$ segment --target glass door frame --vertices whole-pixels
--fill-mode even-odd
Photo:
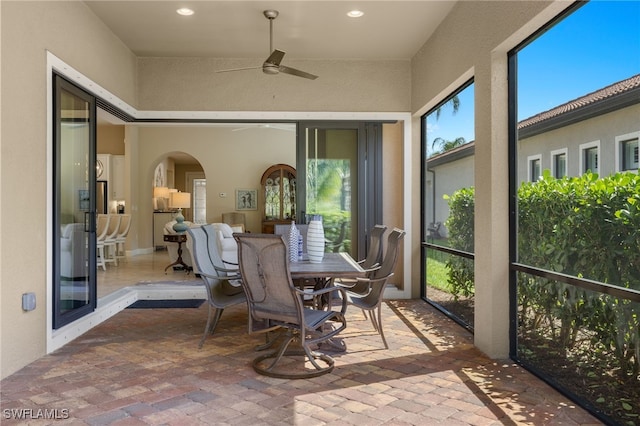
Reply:
[[[53,262],[52,267],[52,329],[58,329],[94,311],[97,305],[96,246],[96,168],[91,166],[96,164],[96,120],[97,114],[95,97],[54,72],[53,77],[53,167],[52,216],[53,220],[52,245]],[[62,94],[63,90],[83,100],[88,104],[89,142],[87,163],[87,189],[89,196],[88,210],[84,213],[84,230],[88,233],[87,240],[86,254],[88,262],[87,269],[88,302],[81,307],[62,312],[61,287],[61,261],[60,240],[62,235],[61,224],[61,208],[62,204],[61,195],[61,148]]]
[[[369,231],[376,224],[382,224],[382,196],[383,192],[382,177],[382,122],[354,121],[314,121],[298,121],[297,126],[297,190],[296,223],[305,223],[306,203],[306,164],[307,158],[306,129],[339,130],[356,130],[358,142],[357,152],[358,164],[354,170],[357,174],[358,187],[357,202],[359,207],[356,222],[357,253],[351,253],[354,258],[363,259],[366,255]]]

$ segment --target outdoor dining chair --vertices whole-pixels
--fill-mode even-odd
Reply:
[[[255,371],[266,376],[291,379],[316,377],[330,372],[334,367],[334,361],[331,356],[313,349],[313,346],[321,343],[335,336],[346,328],[345,312],[347,304],[343,296],[340,310],[316,310],[304,306],[303,297],[306,293],[294,286],[290,273],[286,246],[282,236],[270,234],[233,234],[238,244],[238,257],[243,286],[247,297],[249,312],[249,333],[266,333],[267,342],[255,349],[264,350],[273,347],[278,341],[282,341],[278,348],[254,359],[252,365]],[[335,287],[330,287],[311,292],[314,296],[342,290]],[[273,338],[271,331],[281,331]]]
[[[371,277],[374,271],[380,268],[380,262],[382,258],[383,250],[382,239],[383,235],[387,229],[386,225],[376,224],[371,230],[369,237],[369,243],[366,256],[365,258],[358,261],[361,267],[365,270],[366,276]],[[335,282],[355,293],[365,293],[368,289],[368,284],[354,279],[351,278],[347,279],[337,279]]]
[[[201,349],[208,334],[213,334],[222,314],[223,310],[228,307],[246,302],[246,297],[241,287],[236,287],[229,283],[230,278],[218,272],[211,261],[209,249],[208,237],[203,227],[194,227],[186,229],[192,239],[193,259],[197,266],[201,278],[206,288],[208,303],[208,317],[203,336],[199,343]]]
[[[386,252],[379,268],[374,270],[369,277],[357,278],[357,285],[345,286],[336,280],[335,286],[346,288],[346,295],[348,303],[361,309],[365,312],[369,311],[369,317],[375,330],[379,333],[383,341],[385,348],[389,348],[382,327],[381,305],[385,287],[388,281],[393,275],[397,262],[400,243],[405,236],[406,232],[395,227],[390,233],[387,240]]]

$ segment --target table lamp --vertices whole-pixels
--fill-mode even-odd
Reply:
[[[156,200],[156,209],[164,211],[166,208],[166,201],[169,197],[169,187],[153,187],[153,196]]]
[[[190,199],[190,193],[182,192],[171,192],[170,195],[170,208],[178,208],[178,212],[175,218],[176,222],[173,226],[174,232],[181,233],[186,231],[188,227],[184,222],[184,217],[182,214],[182,208],[191,208]]]

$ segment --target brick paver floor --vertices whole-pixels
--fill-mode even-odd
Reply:
[[[206,305],[196,309],[126,309],[57,351],[34,362],[1,382],[2,424],[115,425],[424,425],[436,424],[457,425],[588,425],[601,424],[596,419],[538,379],[510,361],[490,360],[474,347],[469,333],[420,300],[386,302],[383,306],[383,323],[390,349],[385,349],[380,338],[360,311],[351,307],[347,316],[349,328],[341,335],[347,345],[346,353],[332,353],[337,363],[333,372],[317,378],[301,380],[274,379],[256,374],[250,366],[255,345],[264,342],[263,337],[247,335],[245,306],[238,306],[225,310],[215,335],[209,337],[201,351],[197,347],[206,319]]]

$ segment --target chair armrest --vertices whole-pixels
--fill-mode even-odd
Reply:
[[[214,266],[215,270],[219,272],[230,273],[234,273],[238,274],[239,269],[237,268],[228,268],[216,267]]]
[[[305,290],[294,287],[295,292],[301,295],[312,296],[321,295],[327,293],[337,291],[341,291],[343,293],[344,289],[338,287],[330,286],[329,287],[319,288],[321,289],[310,291],[305,291]]]
[[[367,269],[364,269],[364,272],[372,272],[377,270],[381,268],[382,265],[378,264],[376,264],[371,267]]]
[[[341,297],[340,297],[342,304],[340,312],[344,315],[346,312],[347,306],[347,302],[346,291],[344,288],[332,286],[328,286],[320,289],[309,292],[310,291],[305,291],[294,286],[293,289],[298,296],[302,299],[306,296],[312,296],[315,302],[318,297],[328,293],[338,291],[341,293]]]
[[[235,275],[230,275],[224,276],[224,279],[228,281],[241,281],[242,279],[241,275],[239,274],[233,274]]]
[[[357,278],[354,284],[350,286],[343,286],[345,292],[349,297],[354,298],[360,299],[368,297],[374,289],[374,285],[377,283],[381,283],[382,286],[394,273],[389,274],[378,278]]]
[[[241,278],[240,274],[236,275],[224,276],[214,275],[208,274],[200,271],[198,274],[205,277],[212,279],[216,279],[218,280],[225,281],[240,280]]]
[[[379,268],[381,265],[378,263],[376,263],[372,265],[371,268],[377,268],[375,267]],[[366,260],[367,259],[363,259],[358,261],[355,263],[362,264],[366,261]]]
[[[351,288],[358,284],[359,280],[364,279],[365,278],[342,278],[340,279],[336,279],[335,282],[336,285],[346,288]],[[381,265],[377,264],[372,267],[363,270],[365,274],[369,275],[370,273],[380,269]]]
[[[389,279],[391,277],[395,274],[393,272],[389,274],[382,277],[373,278],[363,277],[359,277],[355,278],[356,282],[369,283],[369,284]]]

